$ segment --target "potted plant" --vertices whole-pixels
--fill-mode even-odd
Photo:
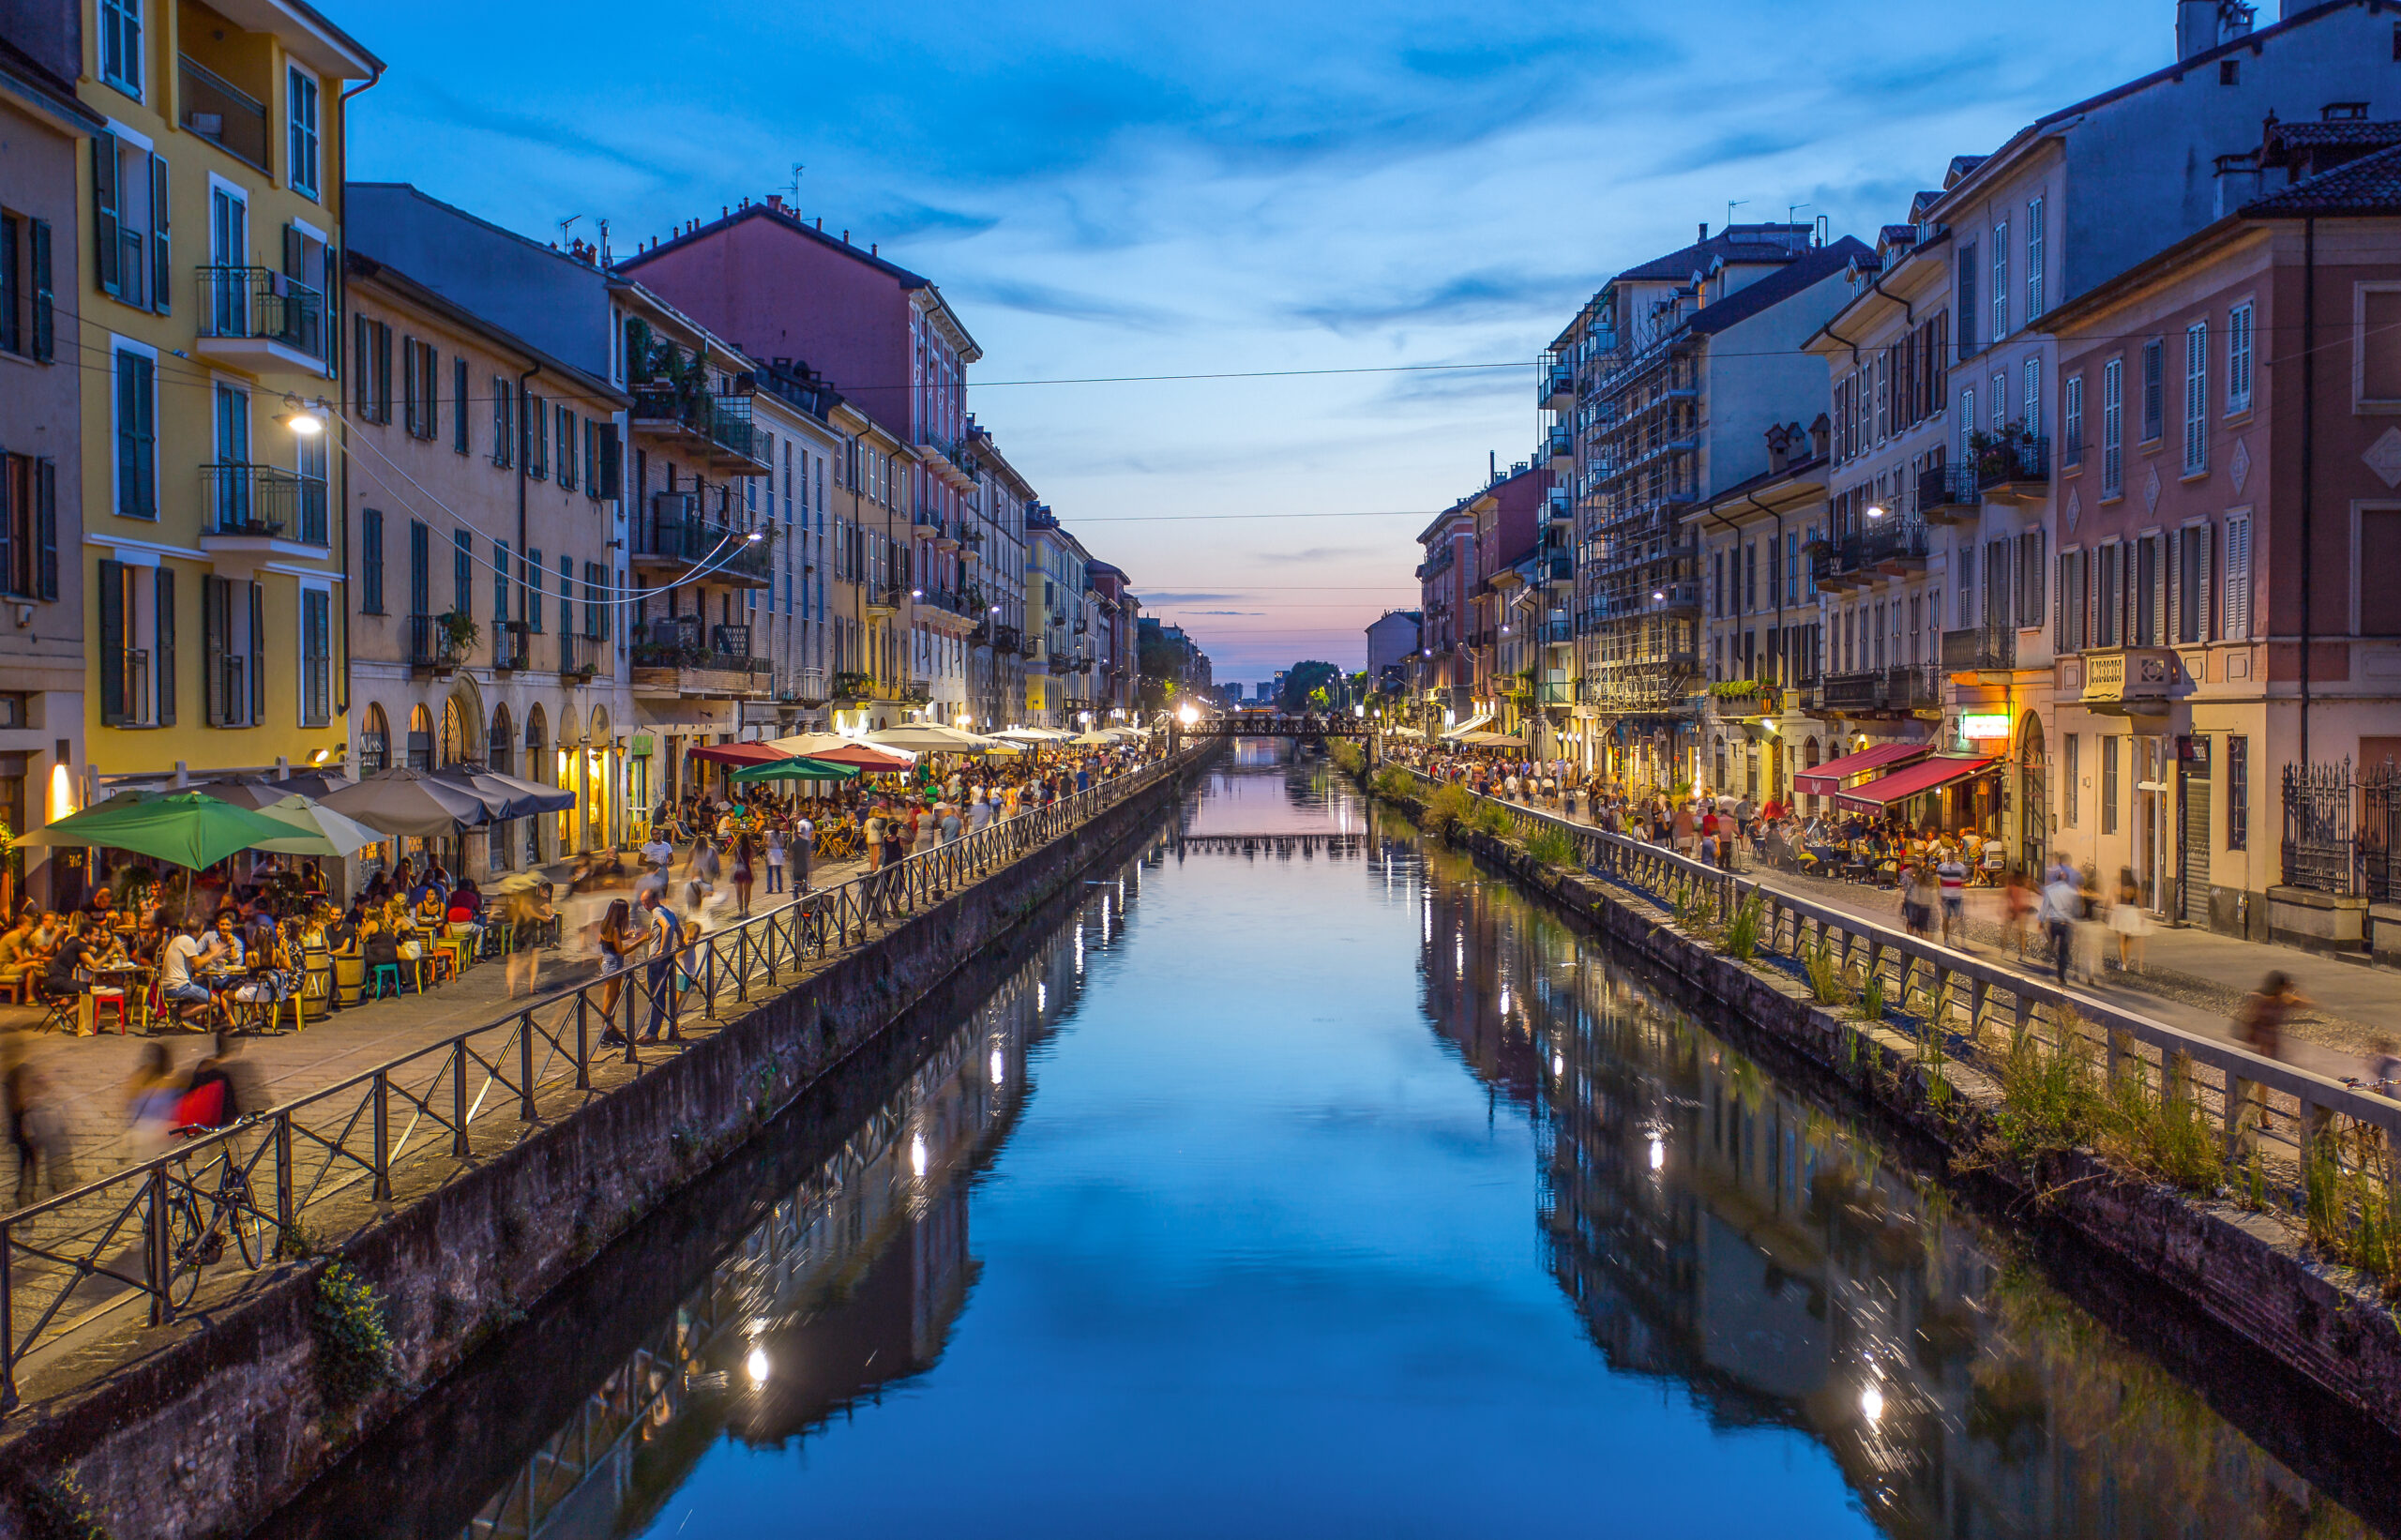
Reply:
[[[455,610],[445,611],[435,618],[440,644],[438,657],[445,664],[455,667],[479,641],[480,631],[476,622],[469,614]]]

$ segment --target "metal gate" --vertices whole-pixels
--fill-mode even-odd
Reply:
[[[2211,922],[2212,789],[2207,737],[2197,736],[2181,741],[2178,786],[2181,913],[2187,924],[2206,927]]]
[[[2046,862],[2048,808],[2045,762],[2037,761],[2021,766],[2019,813],[2022,835],[2022,870],[2031,878],[2039,882]]]

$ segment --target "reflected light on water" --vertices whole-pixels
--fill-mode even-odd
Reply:
[[[770,1360],[763,1348],[753,1346],[748,1352],[746,1363],[747,1373],[753,1385],[763,1385],[770,1379],[771,1368]]]

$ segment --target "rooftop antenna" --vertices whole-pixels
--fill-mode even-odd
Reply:
[[[1727,207],[1727,226],[1729,230],[1734,221],[1734,212],[1736,208],[1747,203],[1749,200],[1729,200]]]
[[[558,228],[560,232],[560,249],[565,249],[568,243],[568,232],[572,224],[581,219],[581,215],[574,215],[558,221]]]
[[[1788,213],[1787,223],[1789,224],[1796,222],[1795,217],[1799,211],[1813,206],[1806,203],[1797,203],[1788,206]]]
[[[603,219],[596,222],[599,237],[599,258],[601,265],[605,266],[609,264],[609,221]]]
[[[798,200],[798,189],[805,168],[804,163],[792,163],[792,175],[789,187],[789,196],[796,210]]]

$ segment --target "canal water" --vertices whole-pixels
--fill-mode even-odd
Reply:
[[[621,1244],[268,1527],[275,1535],[1478,1535],[1518,1532],[1776,1536],[2351,1536],[2390,1522],[2391,1451],[2328,1442],[2336,1419],[2237,1356],[2231,1389],[2183,1378],[2053,1286],[2080,1264],[2041,1260],[1956,1208],[1842,1110],[1797,1092],[1535,905],[1343,791],[1322,762],[1247,742],[1140,860],[1100,875],[1044,939],[781,1121],[753,1152]]]

